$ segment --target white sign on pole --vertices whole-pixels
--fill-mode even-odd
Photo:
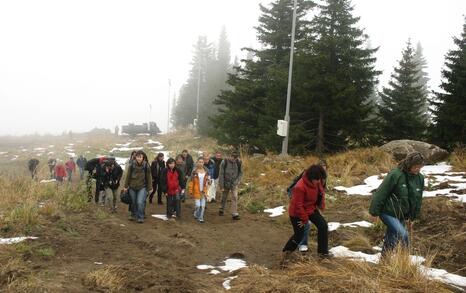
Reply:
[[[288,136],[287,135],[288,125],[287,121],[283,120],[278,120],[277,123],[277,135],[284,137]]]

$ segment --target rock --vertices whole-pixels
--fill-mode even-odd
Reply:
[[[435,145],[419,141],[409,140],[394,140],[380,147],[383,150],[390,153],[394,156],[395,160],[400,161],[404,159],[408,153],[416,151],[420,152],[424,156],[428,163],[435,163],[445,159],[449,156],[449,152]]]

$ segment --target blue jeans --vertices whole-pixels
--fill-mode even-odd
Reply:
[[[384,239],[384,243],[382,251],[382,255],[388,251],[394,249],[398,243],[408,248],[409,242],[409,236],[407,231],[404,225],[404,221],[391,216],[386,214],[380,214],[380,219],[387,227],[386,233]]]
[[[195,199],[195,207],[194,216],[197,220],[202,221],[204,221],[204,214],[206,202],[205,196],[200,199]]]
[[[145,205],[147,194],[146,188],[142,188],[138,190],[135,190],[130,188],[129,191],[131,198],[132,201],[131,208],[132,206],[131,215],[133,218],[137,218],[137,220],[144,220],[144,215]]]
[[[84,178],[84,168],[83,167],[79,167],[80,175],[80,179],[83,180]]]
[[[307,247],[308,243],[308,238],[311,227],[311,223],[309,220],[306,225],[304,227],[304,234],[302,239],[300,243],[298,244],[301,245],[306,245]]]

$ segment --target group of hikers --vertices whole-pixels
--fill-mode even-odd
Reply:
[[[66,177],[69,182],[73,181],[72,180],[73,174],[76,173],[76,167],[78,167],[80,174],[80,179],[83,180],[84,178],[84,171],[87,160],[81,154],[75,162],[73,157],[71,157],[64,164],[62,160],[54,158],[49,158],[47,163],[49,170],[50,179],[54,179],[59,182],[63,182]],[[37,172],[40,161],[35,158],[33,158],[28,161],[28,169],[33,180],[36,176]]]
[[[166,206],[166,218],[173,219],[181,217],[181,203],[189,196],[194,199],[195,207],[193,216],[200,223],[204,223],[204,214],[206,202],[217,201],[217,193],[221,193],[221,203],[219,211],[219,215],[223,216],[228,198],[231,194],[231,208],[233,220],[240,220],[237,205],[238,187],[243,174],[240,160],[236,152],[232,152],[224,159],[219,151],[212,157],[205,153],[201,153],[195,162],[186,149],[174,158],[170,157],[166,161],[164,154],[160,152],[150,163],[147,156],[143,151],[133,151],[125,165],[126,173],[114,158],[108,157],[95,158],[88,161],[84,168],[88,173],[87,185],[88,191],[88,200],[92,201],[93,196],[95,202],[108,207],[111,212],[115,212],[118,198],[128,204],[129,220],[144,223],[146,204],[154,204],[154,197],[157,192],[157,204],[162,205],[165,196]],[[96,181],[95,192],[92,196],[92,178]]]
[[[381,256],[385,256],[397,246],[408,247],[409,243],[408,231],[412,226],[413,221],[419,217],[422,201],[422,195],[424,188],[424,178],[420,171],[425,164],[425,158],[418,152],[414,152],[407,155],[405,159],[385,177],[382,183],[374,194],[370,204],[369,211],[373,221],[381,220],[386,227]],[[301,251],[307,251],[308,236],[311,222],[317,227],[317,252],[322,257],[330,257],[328,245],[328,225],[321,213],[325,207],[325,192],[327,176],[327,165],[324,160],[318,164],[312,165],[292,182],[288,189],[288,193],[291,198],[288,210],[290,221],[293,228],[293,234],[283,248],[282,263],[286,260],[288,255],[297,249]]]
[[[96,181],[94,198],[96,203],[107,207],[115,213],[117,198],[128,204],[129,220],[144,224],[146,203],[152,204],[157,193],[157,204],[162,206],[164,197],[166,201],[166,217],[173,220],[181,216],[181,204],[189,196],[194,199],[195,206],[193,216],[200,223],[204,223],[205,202],[217,201],[217,193],[221,193],[221,202],[218,215],[223,216],[228,198],[231,193],[231,212],[233,220],[239,220],[238,205],[238,187],[243,175],[241,160],[236,152],[231,152],[225,159],[219,151],[213,157],[201,152],[196,160],[185,150],[174,158],[170,157],[166,161],[164,154],[160,153],[150,162],[143,150],[132,152],[125,165],[126,173],[115,159],[110,157],[95,158],[88,161],[81,155],[75,164],[73,157],[63,165],[59,160],[49,159],[50,176],[61,183],[67,174],[69,182],[78,165],[82,179],[86,170],[88,173],[87,182],[89,201],[92,201],[92,178]],[[399,244],[407,248],[409,242],[408,231],[414,221],[419,215],[421,209],[424,178],[420,171],[425,163],[424,157],[418,151],[408,155],[396,168],[389,172],[373,196],[368,210],[374,221],[380,219],[386,228],[382,251],[383,257]],[[325,209],[325,197],[327,181],[327,164],[324,159],[317,164],[313,164],[295,178],[287,190],[290,200],[288,211],[293,233],[283,248],[283,261],[292,252],[297,249],[302,252],[308,251],[308,236],[312,223],[317,229],[317,253],[323,257],[330,257],[328,243],[328,225],[321,212]],[[32,158],[29,162],[29,170],[34,178],[39,161]]]

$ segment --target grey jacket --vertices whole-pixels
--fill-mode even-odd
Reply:
[[[219,180],[219,184],[220,188],[225,189],[230,189],[234,187],[238,186],[241,181],[243,174],[241,161],[238,159],[232,162],[228,159],[224,159],[220,165]]]

